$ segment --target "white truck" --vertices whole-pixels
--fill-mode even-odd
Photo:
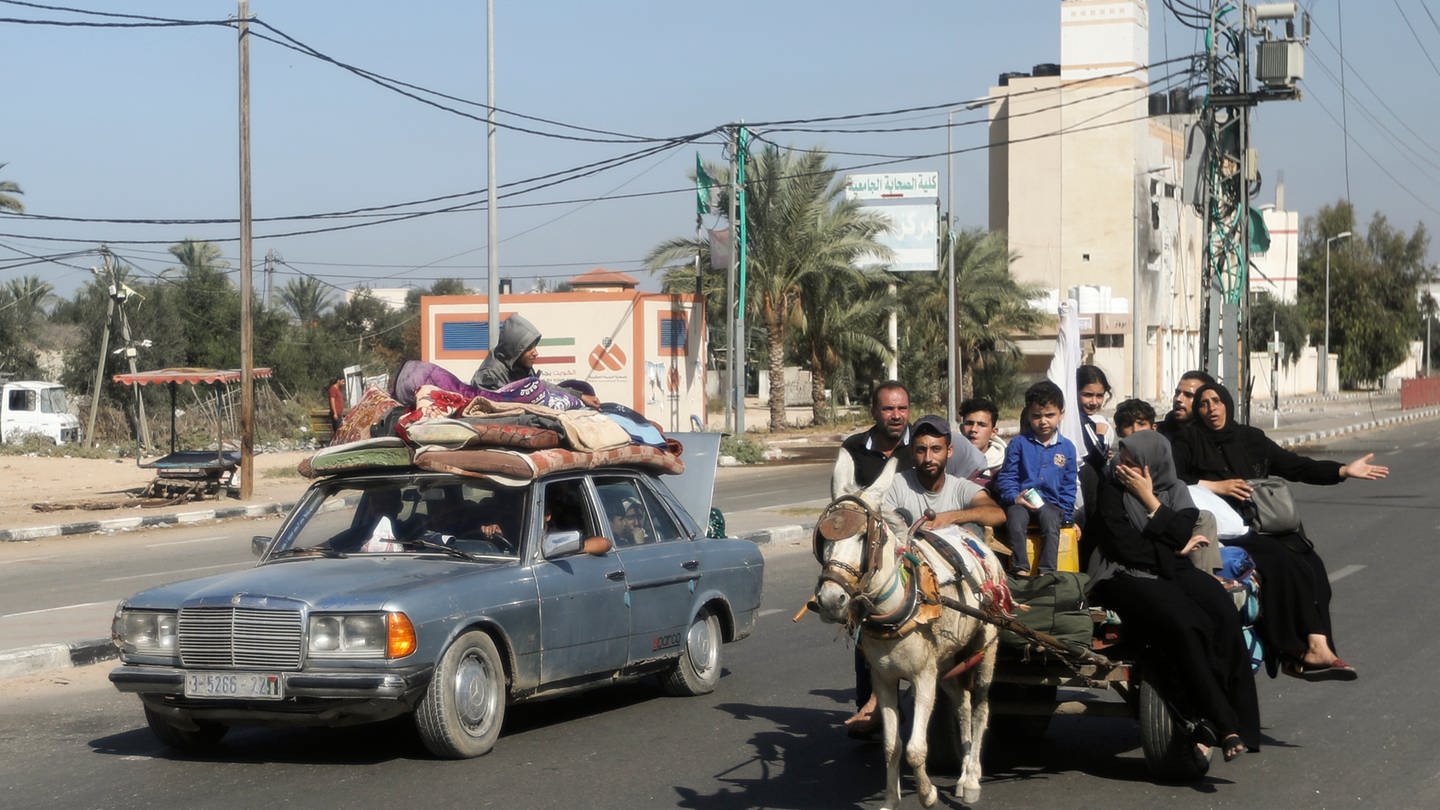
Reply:
[[[56,444],[78,443],[80,436],[79,419],[68,410],[64,386],[57,383],[36,381],[13,381],[0,384],[0,442],[17,442],[27,435],[43,436]]]

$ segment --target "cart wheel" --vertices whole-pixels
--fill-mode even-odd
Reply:
[[[1148,769],[1159,780],[1179,782],[1193,782],[1204,776],[1210,768],[1210,754],[1200,755],[1186,728],[1150,677],[1142,677],[1138,692],[1139,725],[1143,753]]]

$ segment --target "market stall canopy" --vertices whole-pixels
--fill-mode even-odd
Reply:
[[[164,383],[208,384],[232,384],[241,382],[243,370],[236,369],[170,368],[129,374],[117,374],[112,377],[114,382],[126,385],[140,385]],[[271,368],[252,368],[252,379],[271,378]]]

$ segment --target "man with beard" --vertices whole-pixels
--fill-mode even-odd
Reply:
[[[847,437],[843,442],[832,472],[831,492],[839,492],[852,477],[854,484],[864,488],[873,484],[891,457],[897,460],[897,473],[914,466],[914,459],[908,451],[912,440],[909,419],[910,399],[908,389],[899,381],[889,380],[879,384],[871,396],[871,413],[874,423],[870,429]],[[960,441],[955,447],[946,467],[946,472],[954,476],[967,478],[986,468],[985,454],[966,441]]]
[[[1198,370],[1192,370],[1184,373],[1177,383],[1172,400],[1172,409],[1155,428],[1161,434],[1174,441],[1184,427],[1193,419],[1195,411],[1193,401],[1195,393],[1201,386],[1215,383],[1214,378],[1206,372]]]
[[[901,532],[907,531],[910,525],[922,520],[921,528],[934,529],[952,525],[963,525],[978,536],[983,536],[983,526],[997,526],[1005,522],[1005,513],[983,488],[972,481],[946,473],[946,465],[953,453],[952,438],[945,420],[938,416],[924,416],[912,428],[913,468],[905,470],[896,477],[886,495],[885,506],[906,523]],[[933,517],[925,519],[926,512],[933,513]]]

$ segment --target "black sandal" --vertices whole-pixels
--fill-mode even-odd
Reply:
[[[1221,742],[1223,757],[1226,762],[1232,761],[1239,756],[1247,751],[1247,746],[1238,734],[1232,733],[1225,736]]]

